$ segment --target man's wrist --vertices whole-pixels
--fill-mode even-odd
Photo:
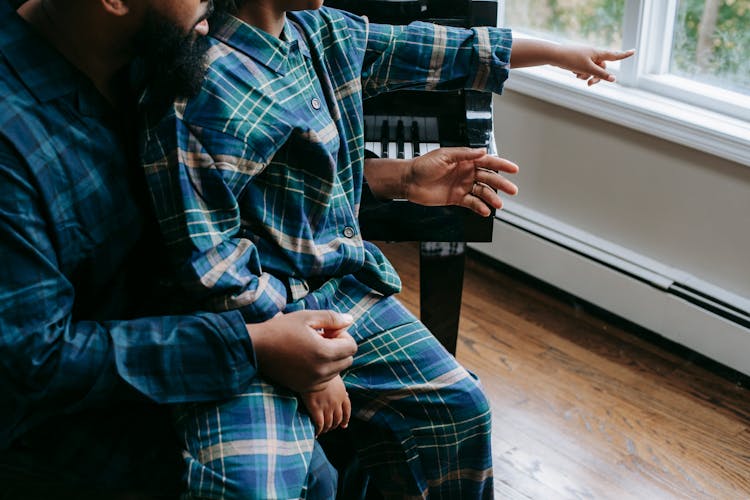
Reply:
[[[246,324],[246,330],[252,344],[256,360],[259,364],[266,350],[266,340],[267,336],[264,334],[266,329],[262,327],[263,323],[253,323],[251,324]]]
[[[365,163],[365,176],[373,194],[377,199],[388,200],[407,199],[413,168],[413,160],[397,159],[368,159]]]
[[[404,163],[404,167],[400,177],[399,196],[393,199],[409,200],[409,191],[413,181],[413,176],[416,159],[412,158]]]

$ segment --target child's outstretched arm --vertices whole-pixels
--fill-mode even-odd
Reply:
[[[306,408],[315,427],[316,437],[322,434],[339,427],[346,428],[349,422],[351,413],[351,405],[346,388],[340,375],[331,380],[323,389],[319,391],[302,393],[300,396]]]
[[[572,71],[579,79],[586,80],[589,86],[595,84],[602,80],[614,82],[616,78],[606,70],[606,62],[626,59],[634,54],[636,50],[620,51],[602,50],[591,47],[578,45],[560,45],[546,41],[530,39],[514,39],[512,46],[511,59],[511,68],[520,68],[550,64]]]

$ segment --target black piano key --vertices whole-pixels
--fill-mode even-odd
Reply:
[[[383,120],[381,127],[381,135],[380,139],[381,141],[381,148],[382,150],[381,157],[388,157],[388,145],[390,141],[390,128],[388,120]]]
[[[420,131],[418,123],[415,119],[411,125],[411,138],[413,153],[413,157],[417,157],[421,155],[420,142]]]
[[[396,157],[399,159],[405,159],[405,142],[406,140],[404,123],[403,120],[398,120],[397,125],[396,134],[396,138],[397,152]]]

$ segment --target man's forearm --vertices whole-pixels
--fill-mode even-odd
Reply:
[[[222,399],[242,392],[257,372],[254,348],[241,314],[237,310],[220,313],[201,312],[179,316],[163,316],[105,323],[97,326],[102,334],[111,338],[117,376],[148,399],[160,403],[196,402]]]
[[[35,327],[27,323],[23,328],[0,319],[3,332],[0,347],[4,354],[3,368],[12,367],[12,371],[0,371],[0,448],[6,446],[29,428],[40,422],[60,415],[118,404],[128,400],[146,399],[160,403],[198,402],[223,399],[242,392],[256,374],[256,361],[251,340],[240,314],[236,311],[222,314],[204,313],[182,316],[160,317],[104,322],[62,320],[47,324],[42,322]]]
[[[373,194],[377,198],[386,200],[397,199],[406,199],[408,190],[409,175],[412,169],[413,160],[379,158],[377,159],[366,159],[364,169],[364,175]]]

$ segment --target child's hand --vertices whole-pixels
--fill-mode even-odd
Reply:
[[[350,419],[351,409],[351,404],[343,381],[339,375],[331,380],[323,390],[301,394],[301,398],[310,415],[311,419],[315,426],[316,432],[316,437],[324,433],[339,427],[343,428],[347,427]]]
[[[618,61],[630,57],[635,53],[634,49],[626,51],[613,51],[596,49],[591,47],[583,46],[560,46],[558,49],[559,53],[554,64],[564,69],[572,71],[580,80],[586,80],[589,86],[593,85],[602,80],[614,83],[615,77],[606,71],[606,61]]]

